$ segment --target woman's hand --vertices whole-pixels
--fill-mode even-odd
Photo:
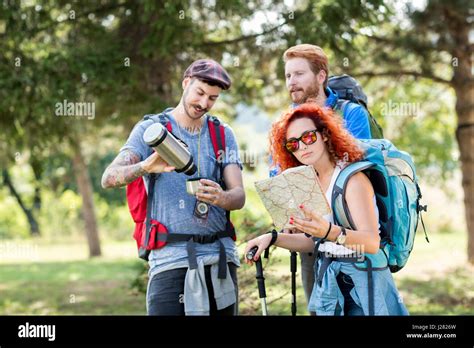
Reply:
[[[323,217],[314,211],[310,211],[302,205],[298,206],[302,211],[306,219],[302,219],[295,217],[291,217],[290,224],[294,225],[297,229],[303,232],[311,235],[315,237],[321,238],[325,236],[327,232],[330,225]]]
[[[273,236],[269,233],[267,233],[251,240],[248,242],[245,248],[244,254],[244,258],[246,263],[251,266],[253,263],[253,261],[257,261],[259,259],[260,255],[269,245]],[[248,260],[246,256],[249,251],[255,246],[259,247],[257,251],[254,256],[253,260]]]
[[[284,228],[281,232],[285,234],[291,234],[304,233],[294,227],[292,228]]]

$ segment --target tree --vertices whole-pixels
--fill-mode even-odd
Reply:
[[[26,216],[30,227],[30,232],[31,236],[40,236],[40,229],[36,218],[34,212],[39,210],[40,199],[39,196],[39,190],[38,186],[35,190],[34,204],[30,207],[27,206],[20,194],[16,189],[14,184],[8,171],[5,167],[2,171],[3,178],[3,182],[8,188],[11,193],[16,199],[22,210]]]
[[[80,31],[76,25],[76,14],[74,10],[68,11],[71,4],[63,4],[57,7],[47,2],[30,5],[21,3],[3,2],[1,19],[6,25],[0,45],[4,54],[0,59],[0,110],[3,129],[2,137],[5,141],[7,154],[29,150],[33,169],[41,167],[43,149],[65,142],[73,152],[73,159],[79,191],[83,199],[83,212],[86,234],[89,244],[90,257],[101,255],[89,176],[81,150],[80,132],[93,127],[82,125],[74,117],[59,118],[56,108],[57,104],[67,100],[92,103],[86,97],[109,86],[114,76],[114,65],[104,63],[112,45],[96,40],[103,52],[88,46],[85,39],[91,39],[105,32],[106,28],[93,21],[81,21]],[[98,70],[104,71],[104,76],[86,86],[88,76],[93,76]],[[91,14],[87,11],[78,13],[78,18],[83,18],[84,14]],[[13,163],[8,160],[4,162],[6,168]],[[30,215],[27,210],[23,209],[31,222]],[[61,17],[65,12],[69,15]]]

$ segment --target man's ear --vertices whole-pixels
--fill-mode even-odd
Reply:
[[[322,85],[326,79],[327,75],[325,71],[321,69],[317,75],[318,84]]]
[[[191,80],[191,77],[188,77],[184,78],[182,82],[182,86],[183,90],[186,89],[186,88],[189,84]]]

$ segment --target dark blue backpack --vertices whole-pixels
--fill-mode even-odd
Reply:
[[[382,128],[370,112],[368,108],[368,99],[361,86],[357,80],[351,76],[346,74],[338,76],[331,76],[328,80],[328,86],[338,94],[338,100],[335,109],[340,110],[342,115],[344,115],[349,103],[356,103],[363,106],[366,110],[368,114],[368,118],[370,129],[372,139],[380,139],[384,138]]]

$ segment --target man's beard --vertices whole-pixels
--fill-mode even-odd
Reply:
[[[302,104],[308,101],[315,101],[319,94],[319,87],[316,82],[309,87],[305,90],[302,91],[303,95],[302,96],[297,98],[298,99],[294,99],[293,100],[292,95],[290,91],[290,97],[294,103],[298,104]],[[297,91],[301,92],[301,89]]]
[[[200,119],[208,110],[206,109],[200,109],[199,105],[193,105],[189,103],[186,101],[188,93],[186,90],[183,96],[183,104],[186,115],[190,118],[194,120]],[[202,114],[201,115],[196,117],[192,116],[193,111],[195,107],[196,107],[201,110]]]
[[[188,117],[194,120],[197,120],[201,118],[208,110],[206,109],[199,109],[199,106],[195,105],[187,104],[189,103],[184,102],[184,109]],[[193,116],[193,112],[198,110],[193,109],[196,107],[200,110],[199,112],[201,113],[200,116]]]

